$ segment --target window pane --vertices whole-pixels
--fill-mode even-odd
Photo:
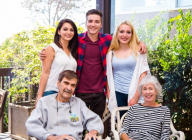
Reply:
[[[171,112],[171,116],[173,119],[176,127],[178,131],[182,131],[185,133],[186,139],[190,139],[192,134],[191,129],[188,124],[192,121],[186,118],[192,118],[190,114],[186,112],[190,112],[192,100],[191,96],[192,94],[192,84],[191,80],[192,70],[191,68],[192,64],[192,56],[191,58],[192,50],[192,23],[191,25],[192,17],[192,0],[112,0],[111,11],[111,34],[117,33],[116,35],[120,38],[118,42],[122,42],[120,37],[124,38],[129,37],[127,34],[119,34],[120,32],[115,31],[116,27],[121,23],[126,20],[131,22],[135,29],[140,41],[143,41],[146,45],[148,49],[148,61],[152,76],[155,75],[163,86],[163,100],[164,104],[170,108]],[[132,46],[120,45],[114,44],[118,47],[127,48]],[[187,98],[190,100],[186,102]],[[186,115],[186,117],[182,117]]]
[[[181,7],[192,6],[192,0],[178,0],[178,7]]]
[[[118,0],[120,1],[116,1],[116,9],[117,13],[130,12],[138,11],[136,12],[154,10],[155,10],[156,12],[157,8],[163,10],[161,9],[165,9],[168,8],[168,4],[167,0],[133,0],[135,1],[131,0]]]

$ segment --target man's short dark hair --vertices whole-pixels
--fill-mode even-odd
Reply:
[[[59,78],[58,79],[60,83],[64,77],[70,80],[73,79],[77,79],[78,81],[78,76],[77,75],[74,71],[70,70],[66,70],[64,71],[59,74]]]
[[[102,12],[96,9],[93,9],[89,10],[86,14],[86,20],[88,16],[91,15],[95,14],[100,16],[101,20],[102,23]]]

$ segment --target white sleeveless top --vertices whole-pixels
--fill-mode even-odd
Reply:
[[[63,51],[64,50],[60,48],[54,43],[53,43],[48,46],[50,46],[54,49],[55,53],[55,56],[53,61],[51,65],[51,68],[49,76],[45,90],[46,91],[55,90],[53,91],[58,91],[57,85],[57,81],[60,73],[65,70],[71,70],[75,72],[76,72],[77,64],[76,60],[74,58],[71,54],[70,52],[70,57]]]

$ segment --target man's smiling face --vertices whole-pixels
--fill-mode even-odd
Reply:
[[[101,17],[99,15],[95,14],[91,14],[87,16],[86,25],[88,33],[88,34],[93,35],[98,34],[100,29],[102,26]]]
[[[57,85],[59,90],[58,93],[58,99],[59,99],[65,102],[68,102],[73,94],[75,90],[77,82],[77,79],[75,78],[71,79],[67,79],[65,76],[60,83],[58,80]]]

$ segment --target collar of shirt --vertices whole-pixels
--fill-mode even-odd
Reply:
[[[87,36],[87,31],[84,33],[82,33],[82,37],[81,37],[84,41],[85,39],[88,35]],[[99,31],[98,36],[98,41],[101,40],[102,36],[102,35]]]

